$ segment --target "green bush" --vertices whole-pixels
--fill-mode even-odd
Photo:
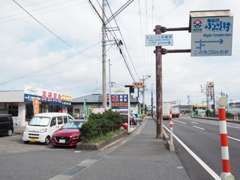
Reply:
[[[106,111],[102,114],[90,114],[90,115],[87,122],[81,127],[81,136],[83,141],[88,141],[95,137],[104,135],[108,133],[109,132],[115,131],[119,129],[124,120],[120,115],[119,113],[109,110],[107,111]]]

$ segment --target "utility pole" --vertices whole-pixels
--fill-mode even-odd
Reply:
[[[216,108],[215,95],[215,87],[213,85],[213,110],[214,116],[216,113]]]
[[[156,138],[161,138],[162,132],[162,123],[163,119],[162,114],[162,99],[163,101],[162,94],[162,47],[160,46],[156,46],[155,52],[156,56],[156,114],[157,118],[156,123]],[[160,25],[156,25],[154,30],[155,32],[155,34],[161,34],[161,27]]]
[[[153,119],[153,89],[152,87],[151,94],[151,115]]]
[[[103,107],[106,111],[107,106],[107,102],[106,85],[106,20],[105,11],[106,3],[105,1],[107,0],[102,0],[102,93],[103,101],[102,99],[103,105]]]
[[[111,62],[109,58],[109,107],[111,110],[112,106],[111,93],[111,88],[112,84],[111,79]]]
[[[100,19],[102,23],[102,105],[104,109],[107,109],[107,102],[106,83],[106,53],[107,31],[110,31],[107,25],[113,20],[125,9],[135,0],[129,0],[125,3],[114,13],[110,12],[112,13],[111,17],[107,17],[106,14],[106,6],[109,6],[110,9],[110,7],[107,0],[102,0],[102,4],[101,11],[102,9],[102,14],[98,12],[97,8],[94,5],[91,0],[88,0],[91,6],[97,15]],[[116,43],[116,39],[114,39],[115,44]],[[120,48],[120,52],[122,53],[122,51]],[[119,28],[116,29],[119,31]],[[111,12],[111,9],[110,10]]]
[[[143,83],[143,87],[142,96],[143,110],[143,114],[145,114],[145,89],[146,91],[145,86],[145,80],[146,80],[152,76],[148,75],[143,75],[143,80],[142,78]]]
[[[209,96],[208,98],[209,94],[209,91],[208,84],[206,84],[206,98],[207,110],[206,108],[207,112],[207,116],[208,116],[209,102]]]

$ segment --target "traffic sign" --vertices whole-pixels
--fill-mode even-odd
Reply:
[[[232,39],[233,21],[233,17],[231,16],[211,16],[209,17],[192,17],[191,22],[191,55],[194,56],[231,56],[232,54]]]
[[[173,34],[163,34],[161,35],[146,35],[145,38],[145,46],[172,46],[173,44]]]

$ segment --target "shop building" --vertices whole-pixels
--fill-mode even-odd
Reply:
[[[85,117],[84,116],[84,103],[90,111],[96,108],[101,108],[102,106],[102,95],[100,94],[90,94],[92,95],[88,95],[75,98],[72,101],[72,105],[73,115],[77,118]],[[131,111],[136,112],[137,112],[138,108],[138,102],[137,98],[135,98],[131,96],[130,100],[131,110]],[[108,100],[107,105],[109,105],[109,101]]]
[[[13,116],[14,124],[15,127],[22,127],[26,125],[27,123],[32,117],[35,114],[43,112],[69,112],[71,107],[72,97],[67,95],[62,94],[57,92],[41,89],[25,88],[27,89],[22,90],[18,90],[0,91],[0,114],[10,114]]]

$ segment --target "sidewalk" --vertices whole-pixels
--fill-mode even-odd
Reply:
[[[162,140],[155,140],[155,122],[152,120],[148,120],[145,125],[145,126],[141,132],[137,130],[134,135],[131,135],[130,140],[121,146],[111,153],[107,154],[100,160],[95,163],[78,174],[72,179],[77,180],[140,180],[190,180],[180,162],[176,154],[166,150],[165,146]]]

